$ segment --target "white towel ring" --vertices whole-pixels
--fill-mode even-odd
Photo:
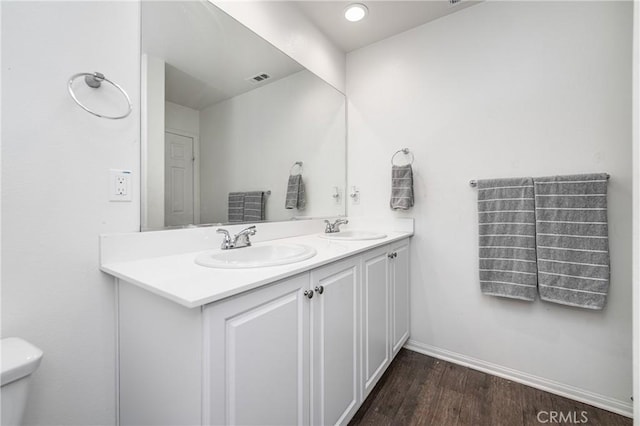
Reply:
[[[103,118],[116,120],[117,119],[122,119],[128,116],[132,110],[132,103],[127,93],[122,87],[108,79],[101,73],[97,72],[92,73],[79,73],[72,76],[68,82],[68,91],[73,100],[82,108],[86,111],[98,117]],[[72,87],[73,83],[77,78],[84,76],[85,83],[90,87],[96,89],[100,87],[102,82],[105,81],[113,86],[121,92],[127,102],[128,108],[126,113],[116,116],[110,116],[98,113],[92,110],[80,102],[77,98]]]
[[[292,175],[295,168],[297,166],[299,167],[299,171],[301,174],[302,170],[303,162],[301,161],[297,161],[291,166],[290,171],[290,175]]]
[[[414,156],[412,152],[407,148],[403,148],[395,152],[391,158],[391,163],[392,165],[396,165],[394,162],[396,155],[400,154],[400,153],[411,156],[411,160],[406,164],[404,165],[409,165],[413,164],[414,160]]]

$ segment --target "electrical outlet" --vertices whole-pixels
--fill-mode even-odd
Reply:
[[[127,181],[126,177],[122,176],[116,176],[115,181],[115,195],[119,196],[123,196],[127,195]]]
[[[110,169],[109,174],[109,201],[132,201],[132,172],[127,170],[122,170]]]

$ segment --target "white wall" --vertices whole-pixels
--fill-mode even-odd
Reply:
[[[634,398],[634,425],[640,426],[640,259],[640,134],[640,3],[636,0],[634,4],[634,35],[633,58],[633,173],[633,216],[633,257],[634,261],[633,270],[634,296],[633,302],[634,310],[634,324],[633,328],[634,344],[634,366],[633,370],[634,384],[633,390]]]
[[[2,337],[21,336],[44,350],[44,358],[38,371],[34,374],[26,422],[35,425],[86,425],[115,423],[115,320],[113,279],[98,271],[98,234],[139,229],[139,63],[139,5],[134,2],[18,2],[2,1],[2,12],[2,220]],[[94,117],[75,105],[66,90],[67,79],[74,73],[100,71],[124,87],[132,98],[135,110],[127,119],[113,121]],[[110,203],[107,199],[108,168],[122,168],[134,171],[134,203]],[[110,108],[90,92],[85,99],[93,99],[99,107]]]
[[[200,127],[199,119],[200,113],[199,111],[194,109],[170,102],[166,101],[165,104],[165,126],[167,130],[177,130],[185,132],[192,135],[199,135]]]
[[[142,187],[146,188],[145,195],[141,208],[145,226],[150,229],[159,229],[165,226],[164,214],[165,210],[165,134],[165,63],[163,59],[145,54],[141,61],[142,70],[141,77],[141,97],[144,104],[142,110],[145,111],[141,121],[142,157],[146,159],[142,166]]]
[[[415,216],[416,230],[412,248],[412,344],[414,348],[496,371],[628,413],[632,388],[631,219],[632,168],[631,155],[631,78],[632,2],[486,2],[351,53],[347,57],[347,93],[349,100],[349,185],[360,186],[361,204],[348,207],[349,215]],[[481,295],[478,280],[476,191],[468,185],[469,179],[517,176],[537,176],[601,171],[611,173],[609,207],[612,278],[608,304],[604,311],[596,312],[537,301],[531,304]],[[390,158],[394,151],[406,146],[415,154],[415,208],[406,214],[389,211]]]
[[[332,188],[337,186],[344,192],[344,169],[345,161],[344,138],[345,107],[344,96],[309,71],[301,71],[290,76],[209,107],[201,112],[200,148],[201,160],[201,223],[227,222],[228,192],[241,191],[272,190],[271,194],[267,199],[266,212],[268,220],[287,220],[295,216],[330,216],[344,213],[343,198],[337,204],[332,197]],[[304,210],[284,209],[289,170],[295,161],[302,161],[307,203]]]
[[[227,1],[209,0],[215,5],[317,75],[341,91],[345,91],[345,53],[336,46],[300,12],[294,4],[286,1]]]

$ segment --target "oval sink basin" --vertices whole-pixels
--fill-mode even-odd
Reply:
[[[227,250],[219,250],[202,253],[195,258],[195,263],[204,267],[235,269],[242,268],[252,268],[282,265],[298,262],[308,259],[316,255],[316,251],[314,248],[298,244],[286,244],[282,243],[247,247]]]
[[[370,231],[356,230],[350,230],[348,231],[342,231],[335,233],[328,233],[320,234],[320,237],[329,239],[338,240],[368,240],[381,239],[386,237],[387,235],[382,233]]]

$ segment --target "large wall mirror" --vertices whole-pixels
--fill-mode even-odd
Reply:
[[[346,125],[345,98],[343,94],[207,1],[146,1],[141,3],[142,21],[142,231],[193,225],[264,221],[280,221],[303,218],[345,215],[346,147]]]

